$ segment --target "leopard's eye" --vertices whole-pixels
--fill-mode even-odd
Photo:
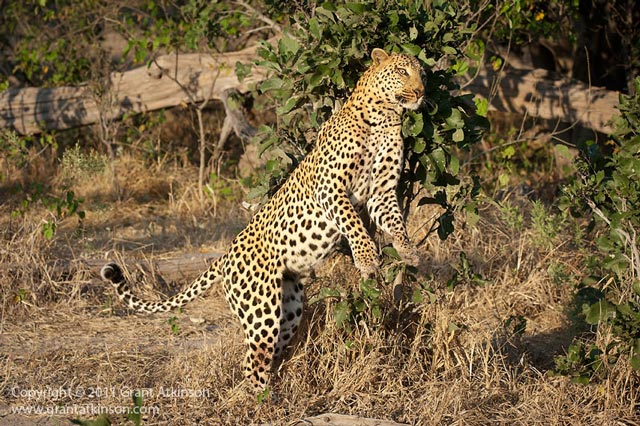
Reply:
[[[408,76],[408,73],[406,69],[405,68],[397,67],[396,70],[397,73],[404,77]]]

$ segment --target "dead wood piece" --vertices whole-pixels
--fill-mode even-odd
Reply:
[[[205,54],[172,54],[159,57],[149,67],[145,66],[121,73],[113,73],[103,87],[108,91],[109,102],[104,101],[106,93],[101,96],[97,95],[98,90],[89,85],[73,87],[43,88],[13,88],[0,93],[0,128],[10,128],[22,134],[35,134],[47,130],[71,128],[95,123],[99,121],[117,119],[128,113],[140,113],[178,105],[199,102],[209,99],[223,100],[228,89],[247,91],[251,85],[264,79],[262,71],[257,69],[240,83],[234,70],[237,62],[248,63],[255,59],[256,46],[239,51],[213,55]]]
[[[612,129],[608,122],[617,114],[616,107],[619,103],[619,93],[596,87],[591,87],[579,81],[560,77],[556,73],[541,69],[525,70],[511,69],[506,72],[494,72],[486,69],[465,87],[465,91],[488,98],[490,110],[523,114],[550,120],[557,120],[567,123],[575,123],[602,133],[610,133]]]
[[[237,101],[241,95],[239,91],[235,89],[228,89],[223,93],[222,100],[226,114],[220,134],[216,149],[217,154],[221,151],[232,131],[244,142],[248,141],[256,134],[256,130],[248,121],[242,105]]]
[[[0,128],[11,128],[22,134],[32,134],[54,129],[65,129],[119,118],[128,113],[140,113],[183,104],[191,104],[211,99],[224,101],[227,115],[219,143],[223,143],[232,130],[243,140],[254,131],[239,114],[242,110],[229,107],[228,94],[233,91],[246,92],[252,86],[266,78],[266,72],[257,66],[249,77],[239,82],[234,70],[237,62],[248,64],[256,59],[256,46],[239,51],[213,55],[205,54],[178,54],[161,56],[148,67],[142,67],[121,73],[113,73],[100,91],[89,85],[74,87],[46,88],[16,88],[0,93]],[[528,70],[511,69],[498,72],[484,69],[466,85],[465,91],[488,98],[492,110],[516,113],[569,123],[576,123],[599,132],[610,133],[609,120],[615,115],[620,93],[589,86],[578,81],[560,77],[553,72],[540,69]]]

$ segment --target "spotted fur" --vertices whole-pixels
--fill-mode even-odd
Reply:
[[[103,278],[114,284],[118,297],[131,308],[143,312],[159,312],[182,306],[215,284],[222,283],[227,301],[242,324],[247,350],[244,366],[246,377],[259,389],[266,386],[273,361],[280,356],[296,332],[303,312],[304,286],[314,266],[330,253],[340,238],[345,237],[351,249],[355,264],[364,278],[372,276],[379,266],[378,248],[368,233],[358,212],[361,207],[366,207],[370,217],[380,229],[392,237],[394,246],[408,263],[417,263],[417,255],[409,240],[398,203],[396,190],[403,163],[403,141],[401,135],[401,116],[403,109],[417,109],[422,102],[424,91],[421,66],[415,58],[374,49],[372,53],[373,64],[362,76],[352,94],[340,111],[334,114],[319,131],[316,145],[271,199],[255,215],[245,229],[237,235],[226,254],[212,262],[209,268],[186,289],[165,301],[143,301],[132,294],[117,264],[106,264],[101,272]]]

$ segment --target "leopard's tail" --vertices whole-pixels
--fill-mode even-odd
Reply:
[[[163,312],[183,306],[198,296],[202,294],[214,284],[222,280],[222,267],[224,255],[213,260],[208,269],[195,280],[189,287],[169,298],[165,300],[155,301],[143,300],[133,294],[130,289],[128,284],[125,279],[121,268],[116,263],[108,263],[102,268],[100,273],[103,279],[112,283],[115,288],[118,298],[130,308],[139,312],[153,313],[158,312]]]

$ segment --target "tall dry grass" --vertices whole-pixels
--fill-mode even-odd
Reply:
[[[584,386],[553,375],[554,356],[563,354],[577,330],[571,314],[575,284],[581,277],[588,248],[580,245],[573,228],[558,215],[552,219],[563,226],[550,229],[532,219],[533,201],[548,190],[534,184],[532,193],[488,189],[475,226],[458,223],[457,231],[444,242],[432,234],[420,248],[423,260],[415,281],[406,280],[401,298],[391,285],[382,284],[381,318],[353,322],[349,331],[337,326],[332,313],[336,301],[329,298],[306,306],[304,324],[286,359],[275,374],[268,399],[259,404],[243,384],[240,364],[244,350],[241,329],[223,301],[222,289],[214,288],[208,296],[176,312],[154,315],[131,315],[115,302],[111,289],[83,266],[68,267],[80,258],[101,258],[107,253],[125,258],[169,256],[183,251],[222,250],[251,215],[239,206],[241,186],[229,180],[237,199],[218,198],[203,206],[194,193],[196,170],[188,164],[168,161],[152,164],[132,154],[122,155],[111,168],[92,172],[88,178],[71,180],[70,189],[84,198],[87,215],[80,233],[76,217],[61,219],[53,240],[42,237],[41,223],[51,212],[36,204],[22,215],[12,216],[22,194],[10,194],[5,183],[1,209],[0,294],[0,424],[16,424],[25,418],[14,413],[16,407],[131,407],[130,392],[144,389],[143,404],[151,410],[144,424],[283,424],[328,411],[420,425],[560,424],[565,425],[638,425],[638,376],[622,363],[613,365],[605,379]],[[357,290],[356,272],[348,256],[336,254],[319,269],[317,278],[307,291],[308,301],[329,285]],[[437,211],[416,208],[408,221],[414,240],[420,240]],[[137,290],[152,297],[165,288],[149,281]],[[48,164],[52,182],[64,178],[58,164]],[[460,274],[462,251],[468,260],[472,275]],[[421,287],[425,298],[419,303],[411,302],[411,293]],[[119,193],[113,189],[111,169],[124,185]],[[166,395],[161,390],[192,390],[192,395]],[[600,329],[598,338],[604,341],[612,336]],[[183,277],[174,288],[187,284],[192,277]],[[75,395],[60,395],[59,389],[75,390]],[[517,187],[518,174],[514,172],[511,188]],[[83,415],[55,415],[59,420]],[[46,421],[43,415],[26,419]],[[124,420],[113,414],[115,424]]]

